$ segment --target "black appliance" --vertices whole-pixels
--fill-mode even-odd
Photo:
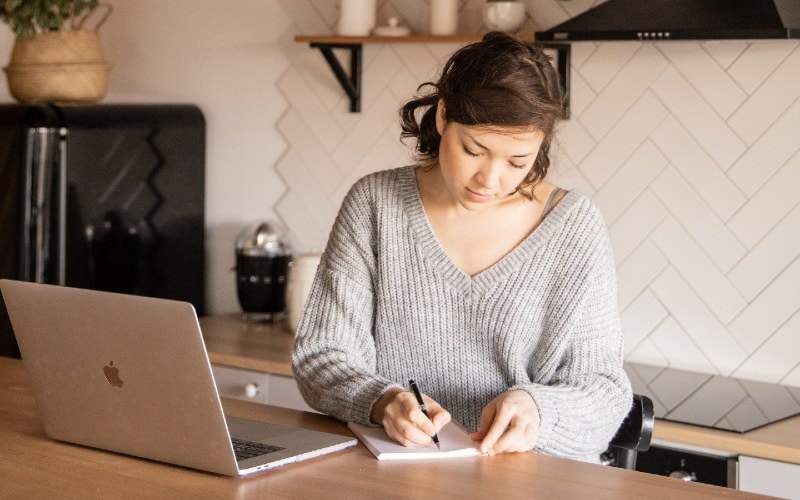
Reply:
[[[653,400],[655,418],[734,432],[743,433],[800,414],[800,388],[672,368],[625,362],[625,368],[635,393],[647,395]],[[709,450],[702,450],[655,444],[648,451],[637,454],[636,470],[680,479],[735,488],[737,483],[737,457],[733,455],[722,455]]]
[[[736,456],[721,456],[694,450],[686,450],[660,446],[652,446],[645,453],[638,453],[636,467],[637,471],[670,477],[687,482],[696,482],[732,488],[737,488],[738,476],[738,461]]]
[[[285,297],[289,264],[291,257],[288,246],[283,240],[282,232],[276,222],[260,221],[249,225],[240,232],[236,242],[236,274],[238,299],[244,313],[242,317],[244,321],[272,320],[285,309]]]
[[[0,104],[0,277],[190,301],[201,315],[204,310],[204,264],[205,120],[197,106],[177,104],[137,105],[33,106]],[[20,356],[4,305],[0,300],[0,356]]]
[[[800,39],[800,3],[796,0],[609,0],[552,28],[535,34],[536,40],[551,41],[624,40],[712,40],[735,39]]]

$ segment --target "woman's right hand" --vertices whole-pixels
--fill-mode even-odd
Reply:
[[[423,413],[415,397],[410,391],[394,388],[386,392],[373,406],[371,420],[375,423],[383,426],[388,436],[404,446],[415,447],[427,446],[431,444],[433,435],[441,430],[451,419],[451,415],[435,401],[424,395],[423,397],[430,419]]]

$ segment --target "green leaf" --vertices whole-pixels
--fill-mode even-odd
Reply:
[[[0,21],[9,25],[18,36],[31,36],[37,33],[49,31],[57,31],[63,29],[67,21],[76,26],[80,26],[87,16],[97,8],[100,0],[0,0]]]

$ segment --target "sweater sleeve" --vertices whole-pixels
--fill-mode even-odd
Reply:
[[[376,350],[372,333],[374,310],[373,284],[376,260],[374,217],[366,183],[362,181],[354,185],[346,196],[333,227],[299,323],[293,353],[293,371],[301,393],[311,407],[342,420],[368,424],[372,406],[381,395],[396,384],[376,374]]]
[[[518,387],[529,392],[537,404],[541,421],[538,439],[535,449],[545,453],[581,459],[596,457],[605,450],[631,407],[632,394],[629,380],[623,368],[623,338],[617,303],[616,272],[610,245],[606,232],[599,234],[599,255],[586,278],[586,286],[578,303],[575,320],[567,333],[567,343],[557,362],[556,370],[547,380]]]

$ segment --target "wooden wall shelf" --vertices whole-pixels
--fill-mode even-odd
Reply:
[[[303,35],[295,36],[295,41],[301,43],[309,43],[310,47],[319,49],[340,84],[350,99],[350,112],[360,112],[363,44],[368,43],[455,43],[464,44],[481,41],[483,34],[457,34],[455,35],[420,35],[398,36],[354,36],[320,35],[309,36]],[[571,46],[567,43],[544,43],[545,47],[557,51],[557,65],[565,98],[565,117],[569,117],[569,82]],[[334,48],[350,51],[350,64],[349,73],[345,70],[333,52]],[[523,40],[534,40],[534,35],[513,35]]]
[[[349,36],[327,35],[318,35],[311,36],[299,35],[295,37],[295,42],[336,44],[391,43],[469,43],[481,40],[483,35],[481,34],[458,34],[454,35],[419,35],[397,36]],[[520,38],[533,40],[533,35]]]

